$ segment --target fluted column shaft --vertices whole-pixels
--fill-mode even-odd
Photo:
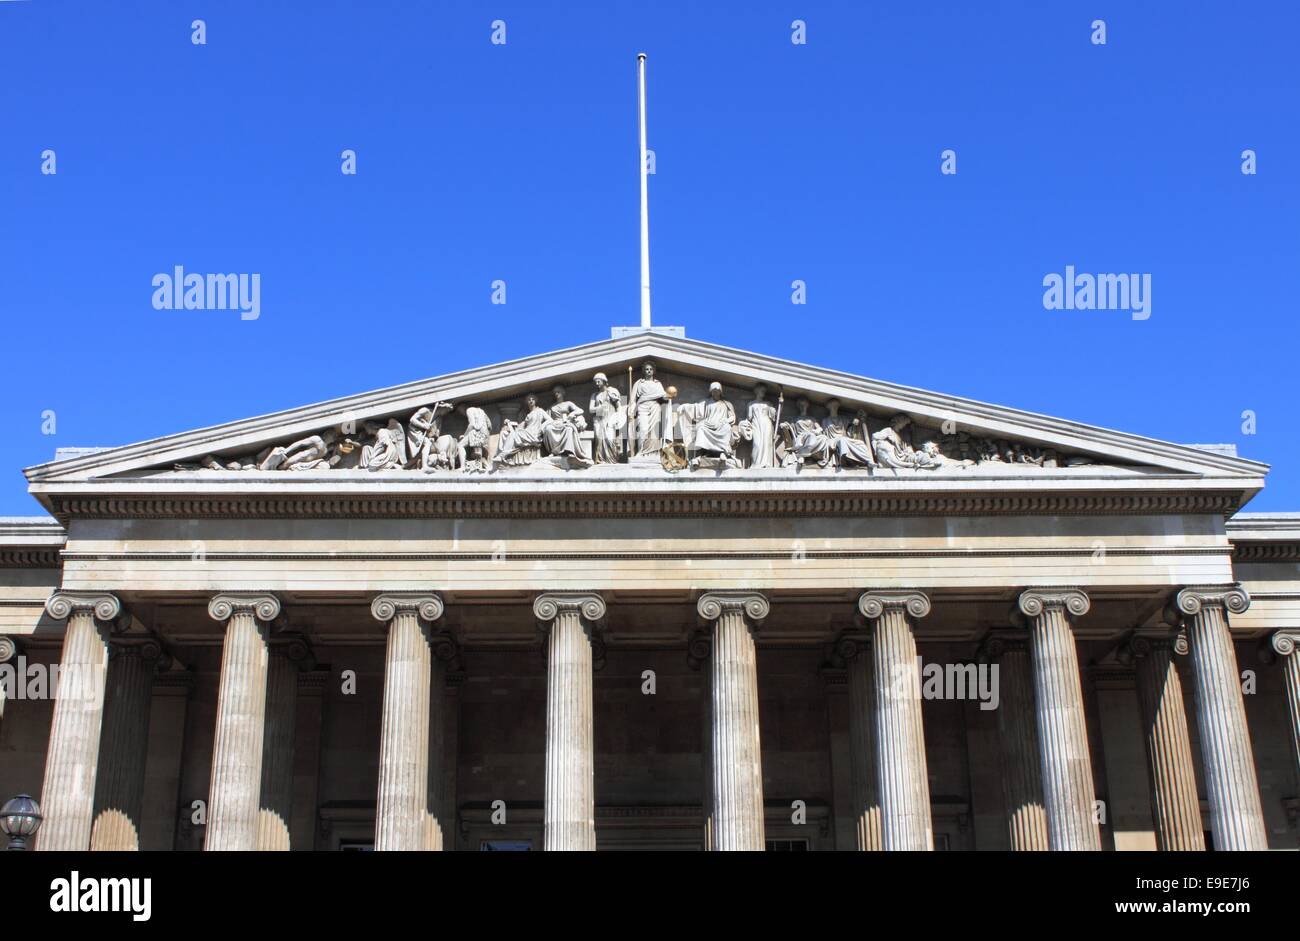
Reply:
[[[999,744],[1003,790],[1011,849],[1015,851],[1045,851],[1050,848],[1049,831],[1044,797],[1040,747],[1034,701],[1033,677],[1026,634],[1008,632],[1008,636],[994,636],[986,643],[985,656],[997,665],[1000,701],[998,710]]]
[[[211,617],[226,623],[221,667],[205,847],[209,851],[245,851],[256,849],[264,742],[268,660],[267,625],[279,615],[279,601],[270,595],[218,595],[208,604]]]
[[[920,678],[917,650],[910,619],[923,617],[931,611],[928,597],[918,592],[866,592],[859,598],[859,610],[873,625],[872,644],[875,693],[876,776],[881,812],[882,845],[886,851],[933,850],[933,837],[923,723]]]
[[[847,675],[851,785],[856,841],[858,851],[879,851],[884,849],[881,819],[881,811],[876,770],[876,695],[873,654],[868,640],[847,637],[838,644],[839,654],[844,661]]]
[[[1293,750],[1292,754],[1296,761],[1297,783],[1300,783],[1300,653],[1296,652],[1300,644],[1300,629],[1279,631],[1273,634],[1271,641],[1273,649],[1283,659],[1283,678]]]
[[[449,841],[451,821],[446,818],[448,799],[447,788],[448,768],[445,758],[447,742],[447,661],[455,654],[455,645],[450,635],[442,634],[432,639],[431,684],[429,719],[429,811],[426,818],[425,849],[442,852]]]
[[[90,843],[107,670],[109,623],[121,613],[120,603],[114,596],[58,592],[48,599],[45,610],[55,619],[68,621],[60,661],[55,704],[47,754],[41,800],[45,821],[36,841],[41,850],[86,850]]]
[[[1094,813],[1095,796],[1077,651],[1069,617],[1085,615],[1091,605],[1086,595],[1078,590],[1025,591],[1019,598],[1019,610],[1029,619],[1031,651],[1041,770],[1051,850],[1100,850],[1100,833]]]
[[[287,851],[291,849],[290,829],[292,809],[294,761],[294,739],[297,709],[298,665],[286,655],[285,651],[272,649],[269,661],[267,683],[262,767],[256,845],[261,851]]]
[[[592,629],[605,614],[605,604],[598,595],[549,593],[537,597],[533,611],[549,635],[547,639],[547,694],[544,811],[544,848],[548,851],[593,851],[596,847],[595,825],[593,672]]]
[[[376,851],[422,850],[428,847],[430,758],[429,733],[432,675],[432,657],[428,625],[442,615],[442,600],[435,595],[405,595],[389,594],[379,596],[371,605],[375,618],[388,622],[375,841]]]
[[[139,645],[110,647],[103,727],[95,800],[95,815],[89,849],[96,851],[135,851],[140,849],[140,830],[152,689],[161,649],[157,643],[148,642]]]
[[[710,592],[701,597],[696,608],[701,617],[712,624],[712,641],[709,659],[710,682],[712,846],[717,851],[762,851],[765,847],[765,829],[756,652],[753,632],[770,610],[766,597],[753,593]]]
[[[1152,805],[1158,848],[1165,851],[1204,851],[1205,847],[1189,732],[1181,683],[1173,654],[1187,652],[1186,637],[1173,638],[1137,638],[1130,645],[1135,655],[1138,693],[1143,716],[1152,795]]]
[[[1267,842],[1257,778],[1235,654],[1228,627],[1227,612],[1243,613],[1249,606],[1249,596],[1239,588],[1202,589],[1190,588],[1178,592],[1174,606],[1186,622],[1194,677],[1197,719],[1215,850],[1267,850]]]

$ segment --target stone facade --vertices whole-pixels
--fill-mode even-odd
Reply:
[[[0,658],[12,681],[0,721],[0,795],[37,794],[48,816],[39,849],[1110,849],[1293,848],[1300,842],[1300,516],[1242,513],[1268,468],[1217,450],[1175,445],[900,387],[665,335],[635,335],[138,445],[70,455],[28,470],[29,488],[53,518],[0,520]],[[52,700],[34,680],[58,668],[61,695]]]

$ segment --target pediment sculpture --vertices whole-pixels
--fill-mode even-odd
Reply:
[[[546,408],[539,393],[527,393],[522,400],[475,403],[431,402],[404,419],[399,416],[321,430],[243,457],[204,456],[197,463],[173,465],[176,470],[264,471],[342,471],[509,474],[521,468],[585,471],[627,465],[664,471],[749,469],[793,473],[825,471],[866,474],[981,470],[995,466],[1060,467],[1093,463],[1090,458],[1024,442],[990,438],[952,427],[922,428],[909,414],[878,414],[864,405],[845,407],[837,398],[826,401],[822,416],[807,395],[796,395],[791,403],[780,389],[774,402],[766,385],[755,384],[751,398],[739,413],[722,383],[685,376],[677,380],[698,391],[690,402],[665,380],[654,361],[645,361],[635,376],[628,369],[626,397],[604,372],[595,373],[581,400],[575,401],[563,386],[551,387]],[[444,420],[462,429],[444,430]]]

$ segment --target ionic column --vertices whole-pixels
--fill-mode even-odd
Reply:
[[[849,718],[850,773],[857,847],[859,851],[883,851],[880,801],[876,769],[876,722],[874,664],[869,638],[846,634],[836,643],[837,657],[844,662],[847,678]]]
[[[1136,663],[1137,685],[1145,729],[1152,795],[1152,805],[1158,848],[1164,851],[1204,851],[1205,847],[1189,732],[1180,678],[1174,658],[1174,654],[1187,655],[1189,648],[1186,636],[1181,634],[1163,637],[1136,636],[1127,646]]]
[[[105,691],[110,623],[121,615],[121,604],[115,596],[96,593],[56,592],[46,602],[46,612],[55,620],[68,620],[61,654],[54,710],[47,754],[41,800],[45,822],[38,836],[38,847],[43,850],[86,850],[90,843]]]
[[[289,851],[291,847],[291,832],[299,674],[309,656],[309,648],[304,639],[296,638],[290,641],[272,645],[269,652],[259,808],[257,823],[256,848],[260,851]]]
[[[429,726],[429,809],[426,819],[425,850],[442,851],[449,840],[451,823],[448,814],[447,710],[447,684],[448,664],[457,656],[457,646],[452,634],[442,633],[431,637],[431,684]]]
[[[547,633],[547,706],[546,761],[544,805],[544,850],[595,850],[594,791],[593,646],[591,632],[607,611],[602,597],[589,593],[544,593],[534,600],[534,614]]]
[[[92,851],[137,851],[140,847],[140,832],[152,688],[162,650],[158,642],[151,640],[135,645],[111,644],[109,652],[107,686],[95,797],[95,812],[90,843]]]
[[[933,850],[933,838],[921,702],[920,671],[911,620],[926,616],[932,608],[925,593],[910,591],[868,591],[859,598],[859,612],[874,625],[872,637],[876,728],[876,773],[881,811],[882,846],[886,850]]]
[[[375,598],[371,608],[374,618],[388,623],[375,840],[375,851],[425,850],[427,843],[429,784],[429,732],[432,671],[429,626],[442,615],[444,608],[441,598],[433,594],[386,593]]]
[[[1084,615],[1091,607],[1087,594],[1076,589],[1030,589],[1019,596],[1018,609],[1028,619],[1042,780],[1051,850],[1100,850],[1100,834],[1094,814],[1095,795],[1078,659],[1070,618]]]
[[[1283,677],[1294,756],[1297,762],[1297,780],[1300,781],[1300,655],[1296,652],[1300,642],[1300,629],[1278,630],[1271,637],[1272,648],[1283,660]]]
[[[1185,618],[1194,673],[1198,727],[1215,850],[1261,850],[1268,849],[1260,796],[1235,655],[1226,614],[1245,612],[1251,603],[1248,594],[1237,586],[1184,588],[1174,599],[1175,611]]]
[[[711,737],[710,762],[711,848],[721,851],[745,850],[762,851],[765,847],[764,812],[756,654],[753,632],[771,609],[765,596],[751,592],[709,592],[700,597],[696,608],[701,619],[712,624],[712,644],[709,658]]]
[[[1010,846],[1013,851],[1045,851],[1050,848],[1047,815],[1044,798],[1040,747],[1034,701],[1034,691],[1027,633],[1020,631],[998,631],[990,634],[981,647],[980,659],[996,665],[1000,697],[997,712],[1004,802],[1006,806]]]
[[[218,594],[209,603],[209,614],[214,620],[226,622],[217,707],[216,727],[204,849],[209,851],[252,850],[256,848],[262,772],[268,663],[267,634],[269,623],[281,613],[279,599],[267,594]]]

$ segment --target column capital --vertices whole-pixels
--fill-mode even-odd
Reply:
[[[217,621],[226,622],[236,613],[250,612],[260,621],[268,623],[275,620],[280,614],[281,606],[279,599],[270,593],[221,593],[214,596],[209,602],[208,611],[210,617]]]
[[[120,601],[115,595],[98,592],[73,592],[57,591],[46,600],[45,609],[50,617],[56,620],[65,620],[75,612],[92,612],[96,620],[113,623],[122,613],[123,609]]]
[[[1277,630],[1271,635],[1270,644],[1274,652],[1283,657],[1295,655],[1297,649],[1300,645],[1300,629],[1293,628]]]
[[[158,640],[152,637],[146,637],[142,640],[135,640],[131,642],[117,641],[110,643],[108,653],[110,660],[129,657],[138,657],[146,661],[154,662],[156,667],[163,660],[164,654],[162,646]]]
[[[430,592],[387,592],[374,597],[371,606],[371,613],[374,618],[385,623],[390,622],[400,612],[414,611],[424,620],[431,623],[439,619],[444,612],[445,606],[440,596]]]
[[[11,637],[0,635],[0,663],[6,663],[19,653],[20,648],[17,641]]]
[[[1153,650],[1168,649],[1177,655],[1184,656],[1189,653],[1190,647],[1187,634],[1180,628],[1163,631],[1140,631],[1120,646],[1117,653],[1118,658],[1123,662],[1129,662],[1149,656]]]
[[[867,620],[875,620],[883,616],[886,610],[902,608],[914,619],[924,618],[931,612],[931,603],[928,595],[920,591],[902,590],[865,591],[858,600],[858,610]]]
[[[1027,652],[1029,648],[1029,636],[1026,630],[1011,628],[989,630],[984,637],[977,648],[976,659],[978,663],[992,663],[997,661],[1007,652]]]
[[[718,620],[725,611],[740,610],[750,622],[758,622],[764,620],[770,612],[770,603],[762,593],[741,591],[708,591],[701,595],[697,603],[697,612],[700,618],[710,622]]]
[[[1179,591],[1175,596],[1172,606],[1175,616],[1193,617],[1201,613],[1205,606],[1221,606],[1231,613],[1238,614],[1243,613],[1250,607],[1251,599],[1246,590],[1239,585],[1221,585],[1219,586],[1188,586]]]
[[[604,618],[607,608],[605,601],[599,594],[592,592],[545,592],[537,596],[534,600],[533,608],[535,617],[541,622],[552,622],[563,612],[577,611],[583,619],[589,622],[595,622]]]
[[[1050,588],[1044,589],[1035,588],[1026,590],[1020,594],[1017,603],[1018,610],[1027,617],[1032,618],[1040,616],[1048,608],[1063,608],[1067,615],[1077,617],[1084,615],[1090,610],[1090,599],[1084,591],[1076,588]]]
[[[871,656],[871,638],[869,633],[862,631],[844,631],[834,640],[832,663],[839,667],[861,656]]]

